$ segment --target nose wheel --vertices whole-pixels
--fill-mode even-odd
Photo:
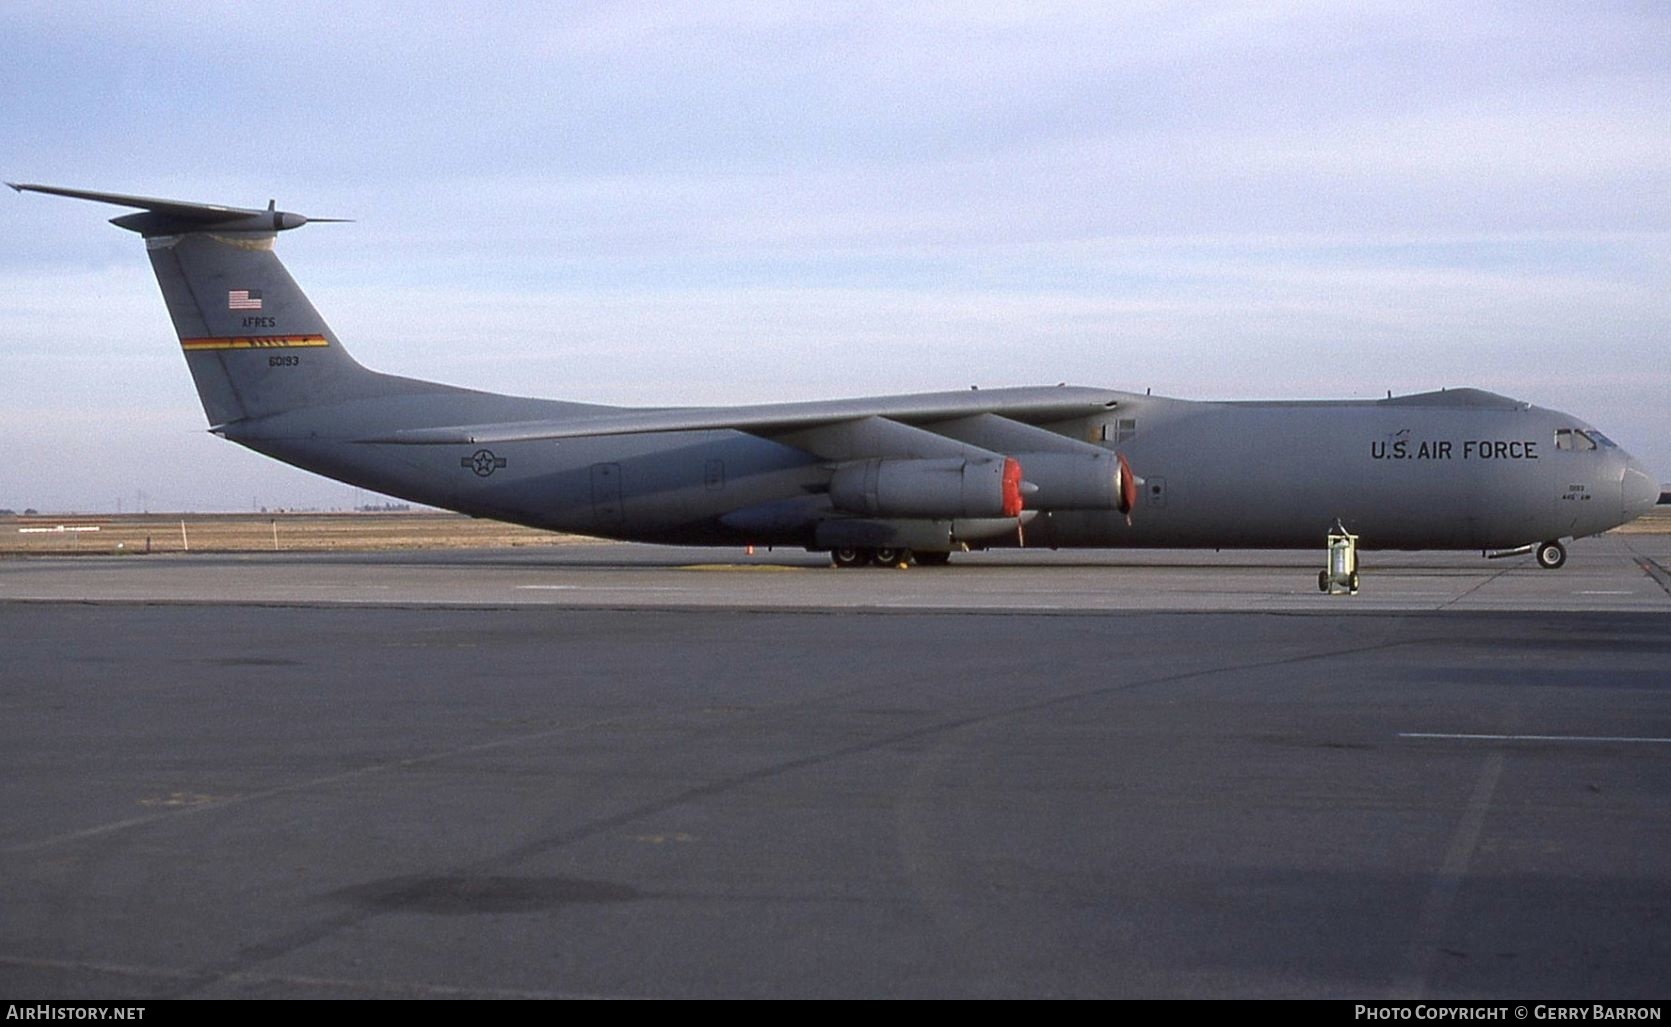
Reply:
[[[1566,561],[1567,553],[1565,546],[1560,541],[1549,541],[1536,546],[1535,557],[1538,564],[1541,568],[1553,570],[1562,567]]]

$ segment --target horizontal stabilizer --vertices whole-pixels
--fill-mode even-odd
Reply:
[[[273,202],[265,209],[242,208],[65,188],[35,184],[7,182],[17,192],[27,191],[86,200],[139,209],[142,213],[126,215],[111,220],[114,225],[149,236],[211,230],[222,231],[276,232],[296,228],[311,222],[340,222],[348,219],[324,218],[309,218],[299,214],[276,210]]]
[[[1018,421],[1046,422],[1106,412],[1120,402],[1123,394],[1101,389],[1059,386],[910,395],[895,397],[733,407],[614,411],[553,420],[413,429],[359,441],[368,443],[416,445],[479,445],[566,438],[711,430],[733,430],[765,436],[877,416],[906,423],[923,423],[992,411]]]

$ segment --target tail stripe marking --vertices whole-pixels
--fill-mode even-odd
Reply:
[[[186,351],[326,347],[330,343],[322,334],[282,336],[186,338],[181,340],[182,349]]]

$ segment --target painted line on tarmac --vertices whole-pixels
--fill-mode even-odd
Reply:
[[[694,591],[690,588],[671,586],[620,586],[598,585],[518,585],[517,590],[604,592],[684,593]]]
[[[1638,556],[1635,561],[1642,571],[1658,584],[1667,594],[1671,597],[1671,572],[1652,558]]]
[[[1519,741],[1553,742],[1671,744],[1671,738],[1659,737],[1591,736],[1444,733],[1420,732],[1400,732],[1398,738],[1434,740]]]
[[[1423,997],[1442,949],[1458,891],[1468,871],[1506,761],[1500,750],[1487,756],[1418,916],[1409,951],[1410,975],[1393,989],[1393,998],[1414,1001]]]

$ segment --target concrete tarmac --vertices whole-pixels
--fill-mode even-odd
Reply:
[[[1365,554],[1364,591],[1349,599],[1316,593],[1317,554],[989,554],[940,571],[820,571],[809,558],[607,546],[491,553],[0,561],[0,995],[13,997],[514,996],[1664,997],[1671,985],[1671,585],[1665,536],[1611,536],[1577,543],[1564,571],[1452,554]]]
[[[831,570],[826,556],[798,551],[758,552],[614,544],[511,550],[401,551],[381,553],[115,556],[0,560],[0,600],[25,600],[514,607],[529,605],[624,608],[715,608],[776,611],[887,609],[1055,612],[1123,611],[1322,612],[1595,610],[1653,612],[1671,611],[1671,534],[1619,534],[1575,541],[1564,569],[1541,571],[1529,555],[1489,561],[1476,553],[1361,553],[1363,589],[1352,597],[1326,596],[1317,589],[1323,551],[1001,551],[957,555],[947,568]]]

